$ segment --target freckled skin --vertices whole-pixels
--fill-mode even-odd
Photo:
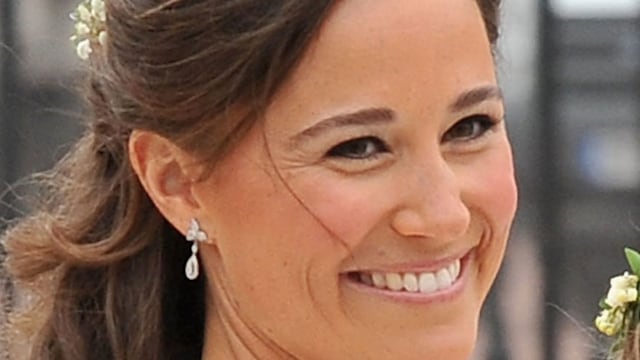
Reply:
[[[502,102],[492,99],[454,113],[449,105],[462,93],[478,87],[496,85],[491,51],[476,3],[470,0],[419,0],[387,1],[355,0],[339,3],[296,70],[278,93],[263,119],[213,171],[211,177],[194,186],[194,197],[202,205],[196,214],[204,229],[213,234],[215,245],[200,248],[209,283],[212,307],[208,310],[205,358],[316,359],[466,359],[472,351],[480,308],[499,268],[516,206],[516,192],[510,148],[503,121],[475,141],[449,141],[443,139],[463,118],[480,113],[502,120]],[[343,273],[357,269],[375,269],[401,263],[433,260],[470,251],[474,254],[467,267],[467,281],[461,293],[449,301],[416,305],[390,301],[357,290],[345,283]],[[390,108],[396,116],[388,123],[334,129],[290,147],[290,139],[327,116],[370,107]],[[380,156],[362,161],[325,156],[338,143],[362,136],[376,136],[389,146]]]

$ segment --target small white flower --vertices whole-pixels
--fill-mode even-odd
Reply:
[[[78,56],[83,60],[87,60],[92,51],[90,41],[89,39],[86,39],[79,42],[76,47],[76,51]]]
[[[91,9],[96,12],[104,12],[105,5],[103,0],[91,0],[90,3]]]
[[[626,272],[624,274],[611,278],[610,282],[611,288],[636,288],[638,285],[638,280],[639,282],[638,276],[629,274],[630,273]]]
[[[85,4],[80,4],[77,8],[77,19],[75,19],[85,23],[91,23],[92,19],[92,16],[90,11],[86,6]]]
[[[106,22],[106,18],[105,5],[103,0],[91,0],[91,11],[93,16],[98,19],[102,22]]]
[[[624,321],[624,316],[622,312],[617,309],[612,309],[610,310],[602,310],[598,317],[595,320],[595,325],[599,331],[603,333],[608,336],[613,336],[617,334],[621,329]]]
[[[612,307],[620,307],[624,306],[628,303],[635,301],[638,297],[638,293],[637,289],[633,288],[625,288],[627,289],[619,288],[611,288],[608,293],[605,302]]]
[[[84,60],[88,59],[93,50],[92,46],[96,46],[99,44],[104,48],[107,42],[106,19],[106,13],[104,0],[83,0],[70,15],[71,19],[75,21],[75,33],[70,38],[76,47],[76,51],[79,57]]]
[[[611,279],[610,282],[611,287],[608,292],[605,302],[612,307],[619,307],[624,306],[628,303],[633,302],[638,300],[638,292],[637,288],[638,284],[638,277],[635,275],[631,275],[625,272],[623,275],[617,276]]]
[[[90,34],[91,30],[87,24],[83,22],[77,22],[75,25],[75,32],[76,36],[81,37],[86,36]]]
[[[106,31],[102,31],[99,33],[98,40],[99,42],[102,47],[105,47],[106,45],[107,37],[107,33]]]

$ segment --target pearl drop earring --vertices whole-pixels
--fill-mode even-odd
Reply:
[[[198,251],[198,244],[201,242],[206,242],[208,238],[206,233],[200,229],[200,226],[197,220],[195,218],[191,219],[189,228],[186,235],[186,240],[192,242],[191,248],[192,254],[189,258],[186,264],[185,269],[185,273],[186,277],[190,280],[195,280],[199,275],[199,263],[197,255]]]

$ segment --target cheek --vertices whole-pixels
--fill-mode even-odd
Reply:
[[[511,153],[510,151],[505,151],[505,155],[498,160],[494,165],[495,172],[492,180],[495,184],[491,192],[491,196],[495,202],[496,213],[499,218],[504,219],[506,227],[510,227],[516,212],[517,206],[518,195]]]
[[[340,241],[351,247],[355,246],[371,232],[384,217],[393,202],[392,192],[387,184],[389,177],[379,177],[374,180],[370,179],[352,180],[340,179],[333,177],[324,177],[320,176],[315,179],[308,177],[304,180],[295,182],[295,191],[301,195],[301,199],[322,224]]]
[[[467,171],[465,182],[467,199],[470,206],[481,213],[493,228],[492,230],[500,232],[507,231],[514,217],[517,204],[517,190],[511,153],[507,140],[489,152],[480,161],[476,161]]]
[[[467,189],[466,194],[468,204],[478,216],[480,223],[484,225],[490,236],[481,243],[478,251],[479,265],[479,270],[487,286],[491,284],[497,272],[502,261],[510,229],[515,213],[517,205],[517,191],[511,154],[509,146],[505,139],[504,144],[494,149],[481,161],[476,162],[468,171],[472,172],[467,177]]]

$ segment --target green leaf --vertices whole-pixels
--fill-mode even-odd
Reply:
[[[599,302],[599,306],[601,310],[610,310],[612,307],[607,303],[606,302],[606,297],[603,297]]]
[[[640,276],[640,253],[630,248],[625,248],[625,254],[631,270],[633,274]]]

